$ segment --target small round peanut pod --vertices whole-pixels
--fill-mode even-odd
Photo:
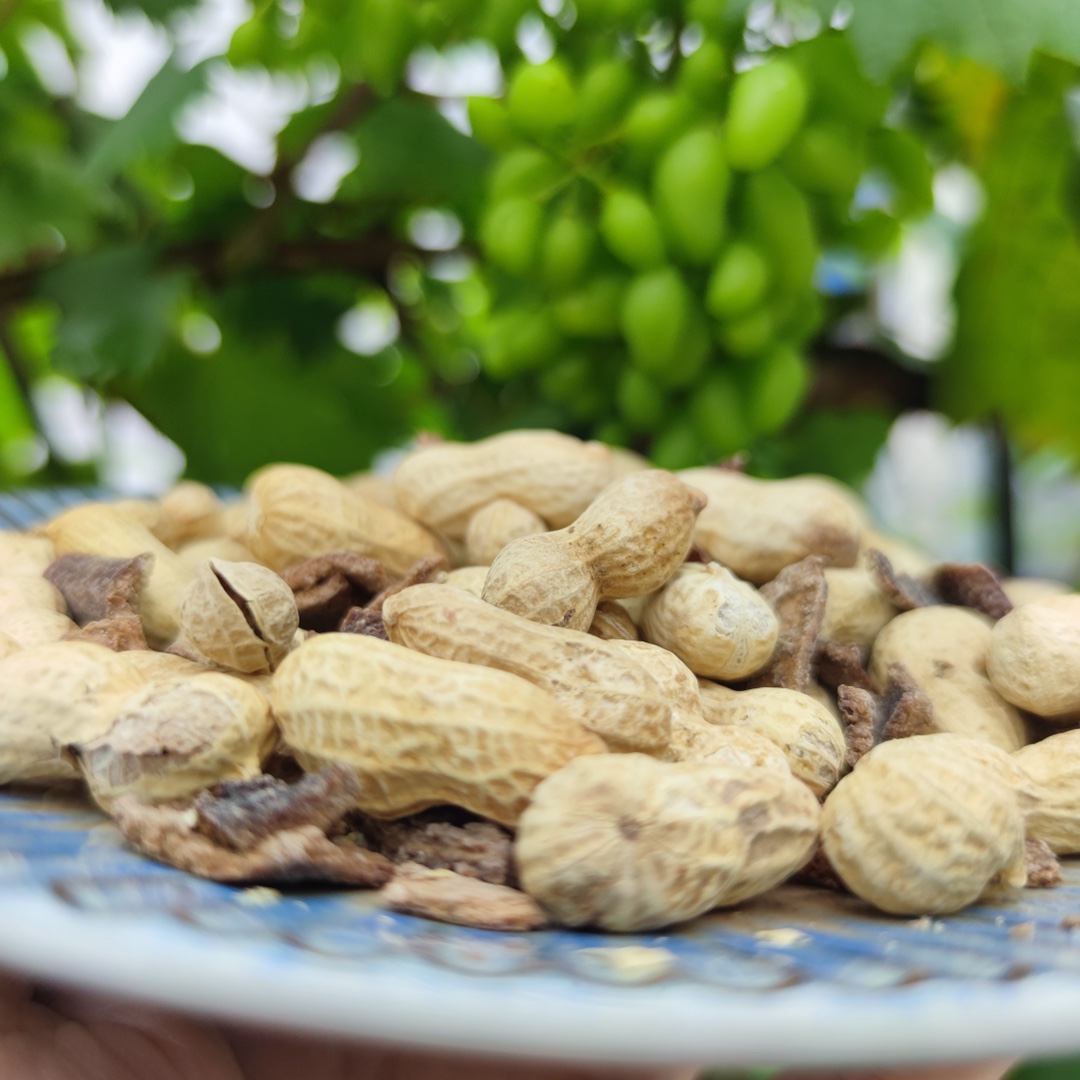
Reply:
[[[955,912],[978,900],[995,884],[1022,886],[1026,880],[1024,861],[1024,812],[1014,791],[984,759],[993,750],[978,740],[952,734],[934,734],[884,742],[867,753],[826,799],[822,819],[823,846],[827,857],[849,890],[885,912],[901,915],[932,915]]]
[[[769,739],[749,729],[730,725],[711,724],[701,719],[680,712],[673,715],[671,740],[668,753],[663,760],[679,762],[684,761],[713,761],[739,768],[764,768],[790,775],[791,771],[784,753]]]
[[[512,541],[522,537],[547,531],[547,525],[539,515],[512,499],[498,498],[479,509],[470,517],[465,537],[465,544],[468,563],[475,565],[490,565],[501,550]]]
[[[781,750],[793,775],[820,798],[835,786],[845,768],[847,749],[846,739],[839,722],[828,709],[807,694],[780,688],[758,688],[736,692],[724,699],[716,695],[704,711],[707,722],[718,724],[730,724],[766,737]]]
[[[932,703],[934,728],[938,731],[981,738],[1009,753],[1026,744],[1025,724],[1017,708],[1002,697],[987,676],[987,661],[992,636],[990,619],[969,609],[942,605],[915,609],[895,616],[878,634],[871,653],[869,673],[880,693],[887,686],[890,663],[901,662]]]
[[[1027,835],[1044,841],[1058,854],[1080,854],[1080,728],[1058,733],[1024,747],[1011,756],[1031,780],[1035,796],[1034,805],[1027,813]]]
[[[523,888],[561,924],[631,932],[653,929],[690,919],[720,905],[730,905],[771,888],[804,865],[816,846],[820,811],[814,796],[789,776],[763,769],[741,769],[711,762],[662,763],[642,754],[602,755],[574,761],[539,784],[520,821],[514,854]]]
[[[169,548],[177,550],[186,543],[225,535],[225,503],[212,489],[205,485],[194,481],[182,481],[163,495],[158,504],[159,518],[150,528],[156,537]]]
[[[1068,723],[1080,717],[1080,594],[1069,594],[1029,603],[1012,611],[997,622],[990,634],[987,670],[991,684],[1005,700],[1050,722]]]
[[[192,572],[196,571],[202,563],[211,558],[225,560],[231,562],[257,562],[247,546],[227,536],[221,536],[195,540],[184,544],[177,549],[178,557]]]
[[[1016,577],[1003,579],[1000,584],[1002,589],[1015,609],[1032,602],[1040,602],[1052,597],[1070,594],[1074,591],[1068,584],[1052,579]]]
[[[486,579],[489,567],[485,566],[468,566],[456,568],[447,572],[443,584],[466,591],[478,597],[482,596],[483,586]]]
[[[299,617],[292,590],[276,573],[256,563],[234,563],[211,558],[203,563],[184,597],[180,618],[181,638],[201,655],[214,663],[240,672],[257,673],[273,671],[290,649],[299,624]]]
[[[857,645],[868,650],[878,634],[897,613],[897,609],[882,592],[866,567],[860,565],[851,568],[828,567],[824,570],[827,587],[827,599],[819,639],[823,641]]]
[[[722,680],[741,680],[757,672],[769,662],[778,640],[778,620],[768,602],[751,586],[717,563],[685,563],[668,582],[651,597],[643,612],[641,628],[646,639],[672,652],[697,675]]]

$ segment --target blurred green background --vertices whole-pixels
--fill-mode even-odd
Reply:
[[[740,2],[715,0],[337,0],[0,0],[0,486],[98,482],[148,492],[179,475],[231,485],[268,460],[298,460],[346,474],[423,431],[470,439],[515,426],[548,426],[634,448],[673,468],[744,454],[760,476],[819,470],[865,488],[881,520],[940,554],[987,558],[1065,577],[1080,575],[1080,494],[1072,475],[1080,440],[1080,5],[1038,0]],[[967,547],[957,534],[974,519],[997,521],[997,534]],[[1023,1070],[1025,1080],[1080,1075],[1076,1062]]]

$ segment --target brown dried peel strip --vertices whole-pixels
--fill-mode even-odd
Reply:
[[[877,549],[868,552],[867,562],[877,585],[892,604],[902,611],[912,610],[919,607],[929,606],[940,603],[940,599],[934,591],[908,575],[897,572],[886,555]]]
[[[449,569],[449,562],[444,556],[434,555],[420,560],[410,568],[402,579],[387,586],[365,606],[374,613],[380,611],[387,598],[413,585],[427,583]]]
[[[1025,844],[1025,862],[1027,873],[1027,888],[1050,888],[1059,885],[1062,879],[1060,862],[1055,854],[1045,841],[1038,839],[1026,839]]]
[[[888,669],[888,682],[884,694],[877,695],[861,687],[842,685],[837,688],[838,703],[846,729],[848,744],[847,762],[851,767],[867,752],[880,742],[932,732],[934,728],[933,706],[930,700],[917,684],[903,664],[891,663]]]
[[[392,578],[376,559],[350,552],[335,552],[307,560],[283,572],[281,576],[293,590],[300,618],[300,628],[323,632],[335,630],[351,607],[364,605],[392,584]]]
[[[806,692],[812,678],[812,664],[817,638],[822,624],[827,594],[827,584],[823,569],[827,561],[823,556],[813,555],[787,567],[773,581],[761,587],[760,593],[772,606],[779,622],[779,633],[777,645],[769,665],[748,681],[747,688],[777,687]]]
[[[512,835],[496,823],[480,820],[465,820],[470,816],[453,808],[439,808],[394,821],[387,821],[364,816],[357,826],[375,848],[395,863],[413,863],[432,869],[443,869],[498,885],[513,883]]]
[[[129,612],[88,623],[79,630],[65,635],[63,641],[80,641],[103,645],[117,652],[133,650],[148,650],[149,646],[146,640],[141,620],[135,613]]]
[[[153,554],[145,553],[133,558],[111,558],[79,553],[69,553],[59,557],[45,570],[44,575],[63,595],[71,616],[80,626],[138,612],[140,594],[148,579],[153,562]]]
[[[964,564],[943,564],[936,569],[933,584],[944,603],[968,607],[985,614],[996,621],[1012,611],[1013,605],[1006,595],[996,574],[986,565],[979,563]]]
[[[826,855],[823,847],[819,844],[812,859],[799,871],[792,878],[793,883],[816,886],[842,892],[848,891]]]
[[[128,842],[145,855],[190,873],[216,881],[237,883],[260,882],[321,882],[376,887],[385,884],[393,874],[393,867],[384,857],[351,844],[330,841],[316,825],[305,825],[271,834],[247,851],[239,852],[217,845],[209,838],[194,830],[189,809],[147,804],[133,796],[123,796],[113,806],[114,820]]]
[[[248,851],[273,834],[302,826],[313,826],[325,833],[353,807],[360,793],[360,784],[353,770],[337,762],[317,773],[307,774],[292,785],[269,775],[261,775],[252,779],[227,781],[199,794],[193,803],[197,819],[195,829],[219,845],[237,851]]]
[[[376,637],[385,640],[389,639],[382,617],[381,611],[375,611],[359,607],[353,607],[347,613],[338,628],[340,632],[360,634]]]
[[[406,863],[398,867],[394,879],[378,893],[382,903],[391,910],[463,926],[499,931],[529,931],[544,928],[550,921],[537,903],[521,891],[456,874],[449,870],[432,870],[413,863]]]
[[[817,653],[817,680],[832,690],[836,690],[841,686],[857,687],[869,691],[873,691],[873,685],[864,664],[862,649],[854,643],[843,643],[827,641],[820,644]]]

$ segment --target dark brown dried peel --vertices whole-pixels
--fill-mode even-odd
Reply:
[[[852,766],[875,745],[888,740],[929,733],[934,730],[933,704],[902,663],[891,663],[888,669],[888,681],[884,694],[878,695],[862,687],[840,685],[837,690],[839,708],[845,725],[848,743],[847,763]]]
[[[148,650],[149,646],[146,640],[141,620],[133,611],[104,619],[89,622],[78,630],[65,635],[63,640],[88,642],[103,645],[117,652],[133,650]]]
[[[443,869],[498,885],[514,884],[511,834],[499,825],[479,819],[463,821],[461,812],[437,808],[406,818],[388,821],[364,816],[357,826],[375,848],[396,864],[410,862],[432,869]]]
[[[1059,885],[1062,879],[1060,863],[1056,855],[1045,841],[1038,839],[1026,839],[1025,844],[1025,862],[1027,873],[1027,888],[1050,888]]]
[[[996,574],[986,565],[979,563],[962,564],[948,563],[939,566],[934,573],[933,584],[943,603],[968,607],[985,614],[995,620],[1002,618],[1014,608],[1006,595]]]
[[[383,621],[382,612],[353,606],[346,615],[337,629],[341,632],[359,634],[376,637],[385,640],[390,640]]]
[[[891,603],[901,611],[906,611],[921,607],[934,605],[941,602],[940,597],[931,589],[910,576],[896,571],[888,557],[877,549],[868,552],[867,561],[875,582]]]
[[[806,692],[812,677],[812,664],[817,638],[822,624],[827,594],[827,584],[824,571],[827,560],[821,555],[813,555],[787,567],[771,582],[759,590],[775,611],[779,625],[777,645],[769,665],[748,681],[747,688],[777,687]]]
[[[842,892],[848,892],[846,887],[829,860],[822,846],[819,844],[811,860],[790,879],[795,883],[820,887]]]
[[[283,572],[281,576],[293,590],[300,618],[300,628],[322,632],[335,630],[351,607],[365,605],[392,584],[392,579],[378,560],[350,552],[335,552],[307,560]]]
[[[222,847],[238,851],[249,851],[273,834],[303,826],[314,826],[324,833],[354,807],[360,792],[360,785],[354,771],[343,764],[335,763],[317,773],[306,774],[293,785],[266,774],[250,779],[226,781],[198,795],[193,805],[197,818],[195,829]]]
[[[862,649],[857,644],[826,641],[819,645],[817,653],[817,679],[826,687],[836,690],[841,686],[851,686],[872,691],[873,685],[864,664]]]
[[[402,579],[387,586],[366,605],[369,610],[379,612],[387,598],[413,585],[428,583],[449,569],[449,561],[441,555],[432,555],[420,560],[410,568]]]
[[[132,558],[112,558],[80,553],[69,553],[59,557],[45,570],[44,575],[63,595],[72,619],[81,626],[124,615],[138,613],[140,595],[149,577],[154,557],[147,552]]]
[[[330,841],[316,825],[303,825],[269,835],[248,850],[240,852],[222,847],[193,828],[190,809],[147,804],[133,796],[123,796],[113,806],[114,821],[128,842],[145,855],[198,876],[222,882],[245,883],[324,882],[374,887],[384,885],[394,873],[391,864],[382,856],[346,842]]]
[[[387,908],[401,913],[421,916],[462,926],[499,931],[532,931],[548,925],[549,920],[537,903],[521,891],[453,873],[448,870],[431,870],[414,863],[405,863],[397,869],[393,880],[379,892],[379,898]]]

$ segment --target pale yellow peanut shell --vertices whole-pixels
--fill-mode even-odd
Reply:
[[[113,713],[108,709],[111,658],[116,655],[102,645],[60,641],[21,649],[0,661],[0,779],[0,783],[53,781],[73,778],[76,774],[72,766],[61,757],[60,748],[69,742],[93,739],[108,729]]]
[[[440,443],[422,447],[404,458],[393,477],[398,504],[403,511],[435,531],[453,538],[463,538],[470,518],[480,508],[497,498],[510,498],[536,513],[552,528],[564,527],[577,518],[613,477],[612,452],[600,443],[589,443],[552,431],[513,431],[468,444]]]
[[[276,743],[277,733],[265,694],[241,680],[226,674],[207,672],[184,680],[150,684],[120,700],[109,729],[95,739],[69,747],[95,800],[107,810],[119,796],[130,794],[151,802],[185,798],[225,780],[250,778],[261,773],[261,764]]]
[[[396,510],[400,509],[397,504],[393,481],[391,477],[369,472],[362,472],[346,477],[343,481],[349,489],[369,500],[377,503],[387,508]]]
[[[115,506],[91,503],[68,510],[46,524],[45,531],[54,544],[58,556],[75,552],[111,557],[131,558],[147,552],[153,556],[149,576],[139,598],[139,613],[148,642],[155,647],[165,647],[176,638],[181,599],[193,573],[176,554],[158,540],[147,527]]]
[[[486,566],[469,566],[461,567],[448,571],[442,583],[468,592],[478,597],[482,595],[483,585],[490,567]]]
[[[866,565],[870,551],[879,551],[887,557],[895,571],[919,579],[926,578],[934,572],[936,562],[930,555],[909,543],[878,531],[872,527],[868,527],[864,530],[860,550],[859,565]]]
[[[705,717],[709,723],[734,725],[765,737],[781,750],[793,775],[804,783],[816,796],[821,797],[834,787],[844,770],[847,751],[846,738],[838,720],[825,707],[808,695],[782,688],[759,688],[735,692],[729,697],[714,695],[705,709]]]
[[[222,536],[191,541],[181,546],[176,552],[187,568],[197,571],[198,567],[208,559],[214,558],[234,562],[253,562],[257,561],[247,547],[238,541],[226,536]]]
[[[0,620],[30,609],[49,610],[63,614],[68,612],[63,596],[52,583],[39,575],[20,574],[18,575],[0,576]]]
[[[1027,835],[1043,840],[1058,854],[1080,854],[1080,728],[1058,733],[1022,748],[1012,755],[1034,786],[1034,805],[1027,813]]]
[[[16,642],[22,649],[62,640],[65,636],[78,630],[78,625],[66,615],[49,608],[37,607],[17,609],[0,617],[0,631]]]
[[[699,694],[703,715],[708,723],[726,723],[727,705],[741,692],[703,678],[698,678]]]
[[[974,902],[996,885],[1022,886],[1026,880],[1024,860],[1024,813],[1014,792],[978,756],[988,748],[964,736],[937,734],[894,740],[872,748],[826,799],[822,820],[823,845],[827,857],[849,890],[885,912],[902,915],[931,915],[955,912]],[[964,744],[977,744],[970,755]]]
[[[717,563],[684,563],[668,582],[651,597],[643,612],[640,629],[646,639],[672,652],[697,675],[722,680],[741,680],[757,672],[769,662],[777,643],[778,625],[776,616],[769,604],[754,588]]]
[[[248,485],[248,528],[245,542],[258,561],[278,572],[310,558],[337,551],[348,551],[376,558],[393,574],[403,574],[420,559],[445,554],[437,539],[420,525],[400,513],[365,498],[326,473],[310,467],[295,465],[275,465],[260,470]]]
[[[868,650],[878,634],[897,613],[897,609],[882,592],[868,569],[861,564],[850,568],[828,567],[824,570],[827,587],[827,597],[822,625],[818,636],[821,641],[856,645]]]
[[[0,660],[16,652],[21,650],[22,646],[13,638],[0,629]]]
[[[158,504],[160,513],[157,521],[150,530],[167,546],[174,550],[193,541],[225,536],[225,504],[213,490],[205,485],[192,481],[184,481],[176,485],[161,497]]]
[[[603,639],[625,641],[639,641],[640,637],[637,627],[627,610],[616,601],[602,601],[597,607],[588,632]]]
[[[1026,578],[1006,578],[1001,581],[1001,586],[1007,597],[1014,607],[1019,607],[1029,603],[1042,601],[1055,596],[1068,595],[1074,591],[1067,583],[1051,579]]]
[[[986,665],[991,639],[990,619],[969,609],[949,606],[932,606],[898,614],[876,637],[868,669],[876,687],[882,691],[888,682],[890,663],[902,663],[932,703],[935,731],[982,738],[1009,753],[1026,743],[1025,727],[1019,711],[1000,696],[987,677]]]
[[[41,576],[56,557],[55,548],[51,540],[44,536],[0,531],[0,577],[15,576]]]
[[[612,463],[612,472],[611,479],[614,480],[631,473],[651,469],[652,465],[646,457],[625,447],[609,446]]]
[[[313,770],[338,760],[354,768],[362,786],[358,806],[377,817],[396,818],[439,804],[454,804],[506,825],[515,825],[537,783],[578,755],[604,752],[604,744],[567,715],[549,694],[522,679],[502,671],[430,657],[369,636],[331,633],[313,638],[287,657],[272,679],[271,705],[284,739],[306,769]]]
[[[571,525],[562,530],[523,537],[506,546],[492,563],[482,596],[488,602],[538,622],[587,631],[599,601],[644,595],[660,587],[675,573],[689,552],[695,521],[706,499],[702,494],[661,469],[632,473],[610,484]]]
[[[472,565],[490,565],[501,550],[509,543],[518,538],[547,531],[547,525],[541,517],[512,499],[499,498],[478,509],[470,518],[465,537],[465,549],[468,563]]]
[[[672,705],[652,675],[627,647],[634,643],[607,641],[582,632],[562,630],[521,618],[449,585],[427,584],[410,587],[386,599],[382,609],[383,622],[390,640],[420,653],[509,672],[545,690],[574,718],[613,749],[663,754],[670,738]]]
[[[110,695],[125,696],[151,683],[161,684],[181,681],[207,672],[207,667],[202,663],[170,653],[135,649],[113,654],[108,663],[108,681],[106,689]]]
[[[680,471],[678,477],[707,494],[709,502],[698,518],[693,541],[743,580],[759,585],[771,580],[784,568],[812,554],[825,555],[835,567],[855,564],[866,519],[852,491],[832,479],[816,476],[802,476],[784,480],[759,480],[728,469],[697,468]]]
[[[985,668],[992,686],[1005,700],[1050,722],[1067,723],[1080,718],[1080,594],[1068,594],[1029,603],[1008,613],[993,626]]]
[[[184,596],[180,617],[181,639],[209,661],[240,672],[261,673],[272,671],[289,651],[299,626],[299,617],[292,590],[276,573],[256,563],[235,563],[211,558],[203,563]]]
[[[514,851],[522,887],[564,926],[594,926],[617,931],[648,930],[684,921],[721,905],[733,904],[767,890],[795,872],[810,858],[818,837],[819,806],[811,794],[789,776],[763,769],[740,769],[713,763],[662,763],[641,754],[579,758],[540,784],[520,822]]]

